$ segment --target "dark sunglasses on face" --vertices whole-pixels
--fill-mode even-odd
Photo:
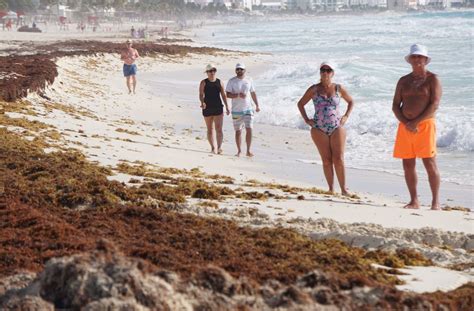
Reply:
[[[246,69],[238,68],[237,67],[236,71],[244,71]]]
[[[331,73],[333,70],[330,68],[321,68],[320,71],[320,73],[326,73],[324,72],[328,73]]]
[[[209,73],[215,73],[216,71],[216,69],[212,69],[205,72]]]

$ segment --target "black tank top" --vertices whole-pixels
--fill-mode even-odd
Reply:
[[[219,79],[217,79],[213,82],[209,81],[209,79],[205,79],[204,96],[204,101],[206,104],[206,109],[213,110],[217,110],[221,108],[222,106],[221,95],[220,97],[221,91],[221,83]]]

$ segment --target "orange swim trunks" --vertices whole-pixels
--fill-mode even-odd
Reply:
[[[437,152],[436,147],[436,126],[434,117],[422,121],[418,124],[416,133],[409,131],[404,125],[400,123],[398,129],[395,143],[393,156],[396,158],[406,159],[417,158],[430,158],[436,156]]]

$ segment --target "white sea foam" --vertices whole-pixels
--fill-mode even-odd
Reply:
[[[398,123],[391,110],[393,94],[399,78],[411,71],[404,59],[410,44],[419,43],[427,45],[433,60],[428,69],[438,74],[443,86],[443,96],[437,116],[437,132],[440,164],[443,180],[472,185],[472,164],[474,148],[474,139],[472,124],[474,117],[474,62],[472,58],[472,32],[465,30],[474,28],[474,11],[409,14],[386,14],[359,16],[341,16],[262,24],[255,23],[223,27],[216,32],[220,35],[209,39],[211,45],[274,53],[275,64],[256,81],[260,100],[265,111],[257,116],[256,122],[303,129],[307,128],[299,114],[296,103],[310,85],[319,82],[319,64],[325,60],[331,60],[335,65],[336,72],[334,80],[344,86],[355,100],[356,105],[346,127],[348,131],[346,161],[348,166],[381,170],[401,174],[400,163],[392,158],[392,149]],[[312,115],[314,111],[310,102],[307,106],[308,115]],[[370,149],[370,160],[366,155]],[[343,112],[346,106],[341,107]]]

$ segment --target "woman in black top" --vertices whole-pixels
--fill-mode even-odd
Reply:
[[[228,107],[226,93],[225,95],[224,85],[220,80],[216,78],[216,67],[212,65],[207,65],[206,71],[208,78],[201,81],[199,89],[199,96],[204,117],[207,128],[207,137],[210,144],[212,153],[216,153],[213,136],[213,123],[216,131],[217,149],[217,153],[219,154],[223,153],[221,147],[223,139],[223,133],[222,129],[223,121],[223,108],[222,101],[223,99],[226,109],[226,114],[229,115],[229,111]]]

